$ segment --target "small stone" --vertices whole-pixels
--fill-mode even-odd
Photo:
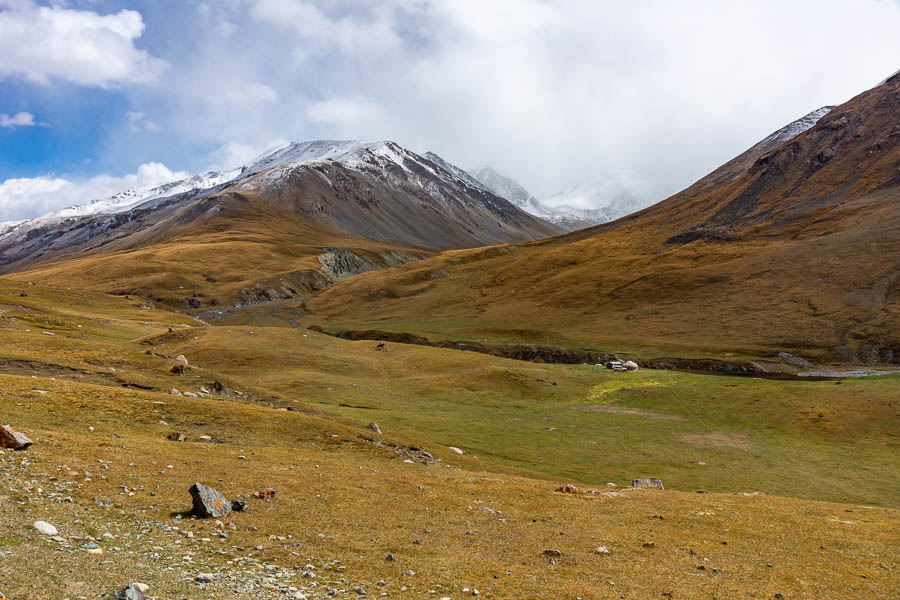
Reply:
[[[465,453],[460,448],[452,446],[450,446],[449,449],[454,452],[460,455],[462,455]]]
[[[404,574],[407,576],[413,576],[416,574],[414,570],[408,569],[410,570],[406,570]]]
[[[189,365],[188,361],[184,355],[179,355],[174,358],[175,362],[176,362],[185,367]]]
[[[45,535],[50,536],[57,536],[58,532],[57,528],[45,521],[37,520],[39,521],[35,521],[33,525],[36,530]]]
[[[660,489],[664,489],[663,483],[660,479],[651,477],[642,478],[634,479],[632,483],[632,487],[646,487]]]
[[[11,428],[10,424],[4,426],[0,426],[0,447],[13,449],[14,450],[23,450],[35,443],[23,434]]]
[[[544,550],[543,554],[547,556],[554,557],[560,557],[561,555],[561,551],[554,549],[546,549],[548,550]]]
[[[211,442],[212,440],[211,436],[207,435],[203,435],[198,437],[198,441],[205,442]]]
[[[371,422],[368,424],[368,428],[376,433],[381,434],[382,432],[379,426],[376,422]]]
[[[233,500],[231,503],[231,507],[232,511],[237,512],[242,512],[246,510],[248,505],[245,501],[239,500]]]
[[[385,559],[387,561],[391,562],[395,560],[395,556],[392,554],[388,554]]]
[[[594,551],[598,554],[608,554],[610,553],[606,546],[600,546]]]
[[[174,388],[173,388],[169,390],[169,394],[171,395],[180,396],[181,394],[178,389]]]
[[[267,501],[270,501],[275,498],[276,490],[272,488],[264,488],[264,489],[257,491],[253,493],[253,497],[259,499]]]
[[[653,548],[656,546],[655,542],[651,541],[647,541],[649,542],[644,542],[643,545],[644,548]]]

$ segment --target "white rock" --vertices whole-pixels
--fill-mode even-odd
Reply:
[[[188,366],[188,361],[184,355],[179,355],[174,358],[175,362],[176,362],[185,366]]]
[[[456,447],[450,446],[449,449],[461,455],[464,454],[463,450],[460,450],[462,449]]]
[[[58,536],[58,530],[54,526],[47,522],[38,520],[34,522],[33,527],[41,533],[48,536]]]

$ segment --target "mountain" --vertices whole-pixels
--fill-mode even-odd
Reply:
[[[229,174],[210,173],[150,190],[131,190],[108,199],[17,225],[0,234],[0,272],[25,272],[30,279],[63,281],[81,277],[84,285],[108,291],[136,293],[194,308],[239,300],[269,299],[304,294],[358,271],[396,265],[444,250],[532,240],[560,233],[559,229],[524,212],[484,188],[392,142],[315,141],[291,144],[272,152]]]
[[[629,348],[656,355],[676,352],[697,355],[770,357],[783,349],[819,360],[872,363],[900,363],[900,124],[900,74],[839,106],[819,111],[767,138],[681,192],[653,206],[610,223],[531,244],[513,246],[502,253],[479,250],[443,255],[387,272],[360,275],[319,294],[303,305],[329,326],[358,327],[377,317],[380,328],[398,330],[413,321],[409,315],[428,314],[428,321],[413,333],[453,339],[472,338],[543,341],[603,349]]]
[[[471,170],[469,174],[485,187],[496,194],[508,200],[523,210],[557,225],[568,232],[611,221],[646,207],[652,202],[652,197],[649,193],[636,196],[633,189],[625,186],[617,179],[600,179],[572,187],[565,191],[541,200],[534,197],[516,181],[498,172],[488,165]]]

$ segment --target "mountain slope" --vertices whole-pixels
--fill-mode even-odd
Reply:
[[[374,325],[443,337],[484,336],[499,339],[529,339],[607,348],[643,348],[646,353],[742,353],[759,357],[787,348],[823,359],[869,362],[900,362],[900,164],[900,76],[896,76],[827,113],[811,128],[780,143],[765,140],[670,199],[618,221],[541,242],[486,251],[453,252],[390,272],[360,276],[324,292],[305,305],[329,325],[362,327]]]
[[[0,270],[33,279],[64,283],[76,280],[107,291],[139,293],[168,302],[180,302],[191,308],[241,300],[281,298],[308,293],[349,274],[418,259],[439,250],[534,239],[559,233],[559,229],[527,214],[479,186],[464,181],[429,160],[390,142],[342,142],[323,141],[289,145],[243,167],[233,180],[207,189],[193,189],[174,195],[146,200],[123,212],[44,219],[0,233]]]

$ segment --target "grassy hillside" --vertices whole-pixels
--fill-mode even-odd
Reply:
[[[635,349],[647,354],[664,353],[769,355],[781,349],[798,352],[821,361],[893,363],[900,358],[900,269],[895,258],[900,252],[900,190],[897,124],[900,113],[900,77],[896,77],[828,113],[816,126],[784,144],[752,158],[742,155],[682,192],[646,210],[609,224],[535,243],[447,253],[392,270],[364,274],[323,291],[302,306],[322,325],[343,328],[374,328],[456,339],[528,340],[607,349]]]
[[[898,489],[891,481],[897,451],[895,379],[804,384],[646,372],[617,376],[591,368],[520,363],[477,354],[390,345],[390,352],[375,352],[372,342],[350,342],[289,328],[187,326],[185,316],[147,307],[142,301],[0,281],[0,402],[5,420],[38,442],[25,452],[2,451],[0,465],[6,483],[0,503],[0,590],[10,598],[94,597],[136,580],[148,583],[151,597],[228,598],[292,597],[296,589],[310,598],[368,595],[460,597],[517,598],[775,597],[798,598],[892,598],[898,588]],[[199,480],[250,504],[233,518],[234,527],[181,515],[191,507],[187,487]],[[634,490],[623,484],[636,475],[657,475],[678,491]],[[31,525],[40,518],[58,527],[62,542],[38,534]],[[182,376],[170,372],[175,352],[184,352],[191,365]],[[599,494],[559,494],[553,488],[569,481]],[[278,491],[269,504],[246,495],[269,485]],[[439,462],[405,462],[422,456],[410,447],[425,447]],[[800,500],[797,496],[864,502],[866,506]],[[227,391],[201,394],[214,380],[225,384]],[[166,393],[173,387],[198,394],[198,398]],[[371,419],[382,425],[383,435],[364,427]],[[199,573],[213,573],[212,583],[196,583]],[[166,439],[174,431],[186,435],[185,443]],[[93,543],[104,553],[91,555],[83,545]],[[699,485],[715,493],[696,494]]]

